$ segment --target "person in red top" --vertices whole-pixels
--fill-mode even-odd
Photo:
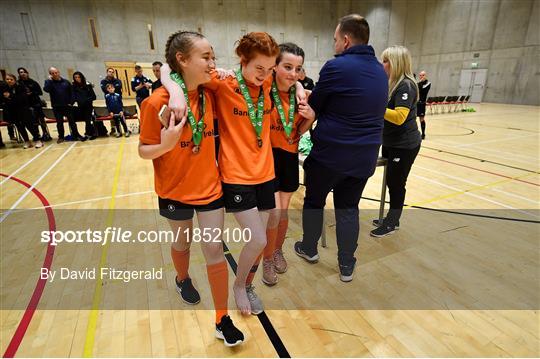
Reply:
[[[166,59],[170,67],[174,72],[172,76],[180,86],[188,106],[188,116],[177,123],[173,112],[167,128],[163,127],[159,119],[160,109],[169,102],[169,95],[165,89],[159,88],[141,105],[141,127],[139,149],[140,158],[153,160],[155,183],[155,190],[158,196],[160,214],[168,219],[173,232],[182,238],[172,244],[171,254],[177,274],[176,281],[177,290],[185,303],[196,304],[201,300],[199,294],[193,286],[188,273],[190,243],[193,236],[193,216],[196,211],[200,229],[204,233],[208,229],[220,238],[224,223],[223,192],[215,156],[213,98],[201,85],[211,79],[210,73],[215,67],[212,48],[204,36],[195,32],[180,31],[170,36],[166,46]],[[233,346],[243,342],[244,336],[234,325],[227,313],[228,291],[228,269],[220,241],[201,241],[202,250],[207,264],[207,271],[216,312],[216,337],[223,339],[226,346]]]
[[[282,249],[288,226],[288,209],[292,195],[299,188],[299,171],[298,146],[301,135],[312,127],[315,117],[315,113],[305,101],[297,103],[296,98],[296,84],[299,79],[304,61],[304,50],[292,43],[284,43],[279,45],[280,51],[276,66],[271,96],[274,105],[273,108],[270,134],[274,161],[275,179],[275,194],[276,208],[271,213],[267,229],[267,244],[263,252],[263,283],[270,286],[275,285],[278,280],[276,273],[284,273],[287,269],[287,263],[283,255]]]
[[[233,213],[240,226],[248,231],[251,238],[242,249],[238,263],[237,276],[233,287],[236,303],[242,314],[260,314],[263,310],[262,304],[255,292],[252,281],[257,268],[256,260],[266,245],[266,228],[270,210],[275,208],[274,189],[274,168],[270,136],[271,106],[270,93],[272,81],[272,74],[279,51],[278,45],[269,34],[262,32],[253,32],[245,35],[240,39],[235,51],[240,59],[240,69],[235,70],[235,77],[228,77],[221,79],[216,76],[204,86],[214,93],[216,100],[216,107],[219,129],[220,147],[218,161],[221,174],[226,211]],[[169,102],[170,107],[183,114],[181,91],[167,76],[167,70],[165,65],[162,69],[162,82],[171,95]]]

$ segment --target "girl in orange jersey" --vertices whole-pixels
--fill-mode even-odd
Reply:
[[[276,208],[271,213],[267,229],[267,244],[263,252],[263,283],[270,286],[275,285],[278,280],[276,273],[284,273],[287,269],[287,263],[283,255],[282,248],[288,226],[288,209],[292,195],[299,188],[299,175],[298,144],[301,135],[311,127],[315,118],[315,113],[305,101],[300,102],[296,107],[296,82],[298,81],[304,60],[304,51],[295,44],[290,43],[279,44],[280,54],[277,61],[271,95],[274,106],[271,125],[271,141],[274,161],[275,177],[275,194]]]
[[[190,242],[194,237],[192,218],[196,210],[201,232],[206,233],[208,229],[216,238],[221,239],[221,232],[224,224],[223,193],[218,170],[215,159],[215,150],[212,102],[212,97],[201,85],[211,79],[210,73],[215,67],[212,48],[204,36],[198,33],[180,31],[170,36],[166,46],[166,61],[174,71],[173,77],[180,87],[188,108],[187,115],[177,125],[173,113],[167,128],[162,126],[158,117],[161,108],[169,102],[169,96],[165,89],[158,89],[141,105],[141,127],[139,149],[140,158],[153,159],[155,184],[161,215],[167,218],[174,233],[181,238],[171,246],[171,254],[177,274],[176,287],[183,301],[189,304],[197,304],[200,300],[199,294],[193,286],[188,274]],[[219,240],[209,242],[202,240],[201,245],[207,264],[207,271],[216,312],[216,337],[223,339],[226,346],[234,346],[243,342],[244,336],[234,325],[227,313],[228,291],[228,269],[222,250],[222,244]]]
[[[270,126],[272,107],[270,96],[272,80],[271,74],[275,66],[279,50],[277,43],[269,34],[262,32],[253,32],[243,36],[239,41],[235,51],[240,59],[240,68],[235,71],[235,77],[220,79],[216,75],[204,86],[215,94],[217,115],[219,127],[220,147],[218,159],[221,174],[226,210],[233,213],[240,226],[248,232],[251,238],[242,249],[238,262],[237,276],[233,288],[237,306],[243,314],[260,314],[263,310],[263,305],[253,289],[252,280],[257,268],[256,260],[266,245],[266,228],[270,210],[275,208],[274,189],[274,171],[272,151],[270,140]],[[171,108],[179,108],[181,114],[183,100],[178,86],[168,78],[167,69],[162,69],[162,82],[172,95],[169,102]]]

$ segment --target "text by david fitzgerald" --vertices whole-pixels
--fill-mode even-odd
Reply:
[[[46,268],[41,268],[40,274],[40,278],[47,280],[52,283],[55,279],[66,280],[95,280],[97,275],[102,280],[118,280],[127,283],[133,280],[161,280],[163,277],[163,268],[147,270],[121,270],[109,267],[97,268],[85,268],[82,270],[74,270],[66,267],[62,267],[58,270],[50,270]]]

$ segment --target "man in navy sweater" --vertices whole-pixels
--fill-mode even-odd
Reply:
[[[334,37],[336,57],[327,62],[320,71],[319,79],[309,99],[309,104],[316,113],[317,124],[312,134],[313,147],[304,164],[306,191],[302,215],[303,225],[303,240],[295,243],[295,253],[310,262],[318,261],[317,243],[321,235],[323,223],[323,211],[327,195],[333,190],[340,279],[345,282],[352,281],[356,259],[354,255],[357,246],[359,231],[359,215],[358,204],[367,181],[374,173],[382,138],[382,134],[388,91],[388,80],[383,68],[377,59],[372,47],[368,45],[369,37],[369,25],[364,18],[354,13],[341,18],[336,28]]]
[[[49,93],[52,106],[57,125],[58,135],[59,137],[56,143],[60,143],[64,142],[64,133],[63,118],[67,117],[73,139],[82,141],[86,141],[86,137],[81,136],[78,131],[76,123],[73,117],[72,108],[73,101],[72,86],[70,82],[60,76],[60,73],[58,69],[54,67],[49,67],[49,79],[45,80],[43,90]]]

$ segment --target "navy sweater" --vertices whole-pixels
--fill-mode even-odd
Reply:
[[[366,178],[371,176],[375,169],[379,150],[382,140],[382,134],[388,91],[388,78],[382,66],[375,56],[373,48],[368,45],[357,45],[346,50],[325,64],[320,72],[318,81],[309,99],[309,103],[316,113],[317,123],[312,135],[313,147],[309,156],[322,165],[339,173],[359,178]]]
[[[107,93],[105,96],[106,104],[108,111],[113,113],[114,114],[118,114],[123,111],[123,105],[122,98],[119,94],[115,93]]]
[[[51,102],[53,107],[63,107],[74,104],[73,103],[72,85],[65,79],[62,78],[58,81],[49,79],[45,80],[43,90],[49,93]]]

